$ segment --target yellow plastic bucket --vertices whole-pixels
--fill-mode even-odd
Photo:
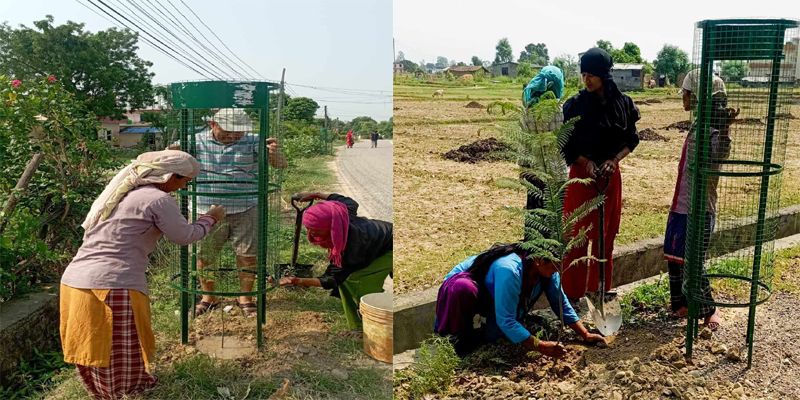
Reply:
[[[382,293],[375,293],[362,296],[360,302],[360,312],[362,317],[364,350],[371,358],[388,363],[393,363],[393,299],[391,291]]]

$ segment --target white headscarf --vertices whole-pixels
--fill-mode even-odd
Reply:
[[[178,150],[164,150],[166,151],[148,152],[140,155],[116,175],[93,203],[91,209],[82,225],[87,233],[100,222],[105,220],[117,206],[124,196],[131,190],[139,186],[147,184],[164,183],[174,174],[194,178],[199,174],[200,166],[197,160],[189,154]]]
[[[695,96],[699,96],[700,76],[700,69],[695,69],[687,73],[681,85],[681,89],[689,91]],[[713,73],[712,86],[712,96],[715,96],[719,94],[726,95],[726,90],[724,81],[720,77]]]

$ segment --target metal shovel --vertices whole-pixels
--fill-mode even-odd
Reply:
[[[297,212],[293,242],[293,248],[291,262],[290,264],[280,264],[281,276],[288,272],[292,275],[300,277],[310,277],[313,264],[297,264],[300,234],[302,226],[302,217],[305,210],[312,206],[315,200],[310,200],[304,208],[297,205],[301,198],[298,196],[292,196],[291,203]]]
[[[588,307],[594,322],[600,332],[605,336],[612,335],[620,329],[622,323],[621,310],[618,298],[615,295],[609,299],[606,299],[605,286],[605,256],[604,246],[605,242],[604,231],[604,204],[598,208],[599,221],[598,226],[599,267],[599,287],[597,292],[588,294]],[[601,190],[595,178],[594,184],[600,195],[604,196],[609,183],[609,179],[606,179],[606,184]]]

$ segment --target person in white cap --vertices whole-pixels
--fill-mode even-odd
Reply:
[[[665,234],[664,257],[668,262],[670,282],[670,302],[673,318],[684,318],[688,313],[688,300],[682,291],[685,259],[687,218],[690,203],[688,161],[693,156],[697,122],[693,121],[683,147],[679,164],[678,176]],[[727,97],[725,85],[720,77],[712,75],[712,103],[709,109],[711,113],[708,149],[712,160],[723,160],[729,157],[731,147],[730,126],[739,113],[738,109],[727,108]],[[706,223],[704,229],[705,233],[702,239],[703,247],[714,228],[716,211],[718,176],[707,177],[706,197]],[[681,88],[684,110],[691,111],[697,107],[700,82],[700,70],[696,69],[689,72],[683,80]],[[704,324],[712,330],[717,330],[721,319],[715,307],[707,304],[701,304],[699,316],[704,319]],[[708,302],[713,301],[709,280],[703,277],[699,283],[702,297]],[[719,170],[721,164],[711,163],[710,168]],[[703,260],[705,255],[705,247],[701,251]]]
[[[196,134],[196,156],[202,168],[198,176],[197,192],[212,194],[235,194],[245,192],[254,192],[258,190],[258,154],[259,136],[253,133],[255,125],[245,109],[220,109],[208,122],[209,128]],[[240,283],[242,292],[252,292],[256,275],[246,271],[257,262],[257,245],[258,195],[228,197],[198,196],[195,200],[198,215],[204,213],[212,203],[226,206],[227,215],[226,223],[218,226],[199,246],[198,269],[206,268],[212,265],[225,243],[230,242],[236,255]],[[267,138],[269,164],[274,168],[283,169],[288,165],[275,138]],[[196,315],[201,315],[217,307],[221,303],[215,296],[205,294],[196,306]],[[239,296],[237,303],[245,317],[255,316],[257,308],[251,296]],[[200,278],[203,291],[213,292],[216,284],[213,280]],[[180,148],[179,143],[173,143],[169,148]]]

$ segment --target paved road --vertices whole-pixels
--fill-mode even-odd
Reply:
[[[345,195],[352,197],[359,203],[359,215],[371,218],[392,222],[393,204],[393,149],[391,140],[378,140],[378,148],[371,148],[370,140],[360,140],[354,144],[353,148],[340,147],[333,165]]]

